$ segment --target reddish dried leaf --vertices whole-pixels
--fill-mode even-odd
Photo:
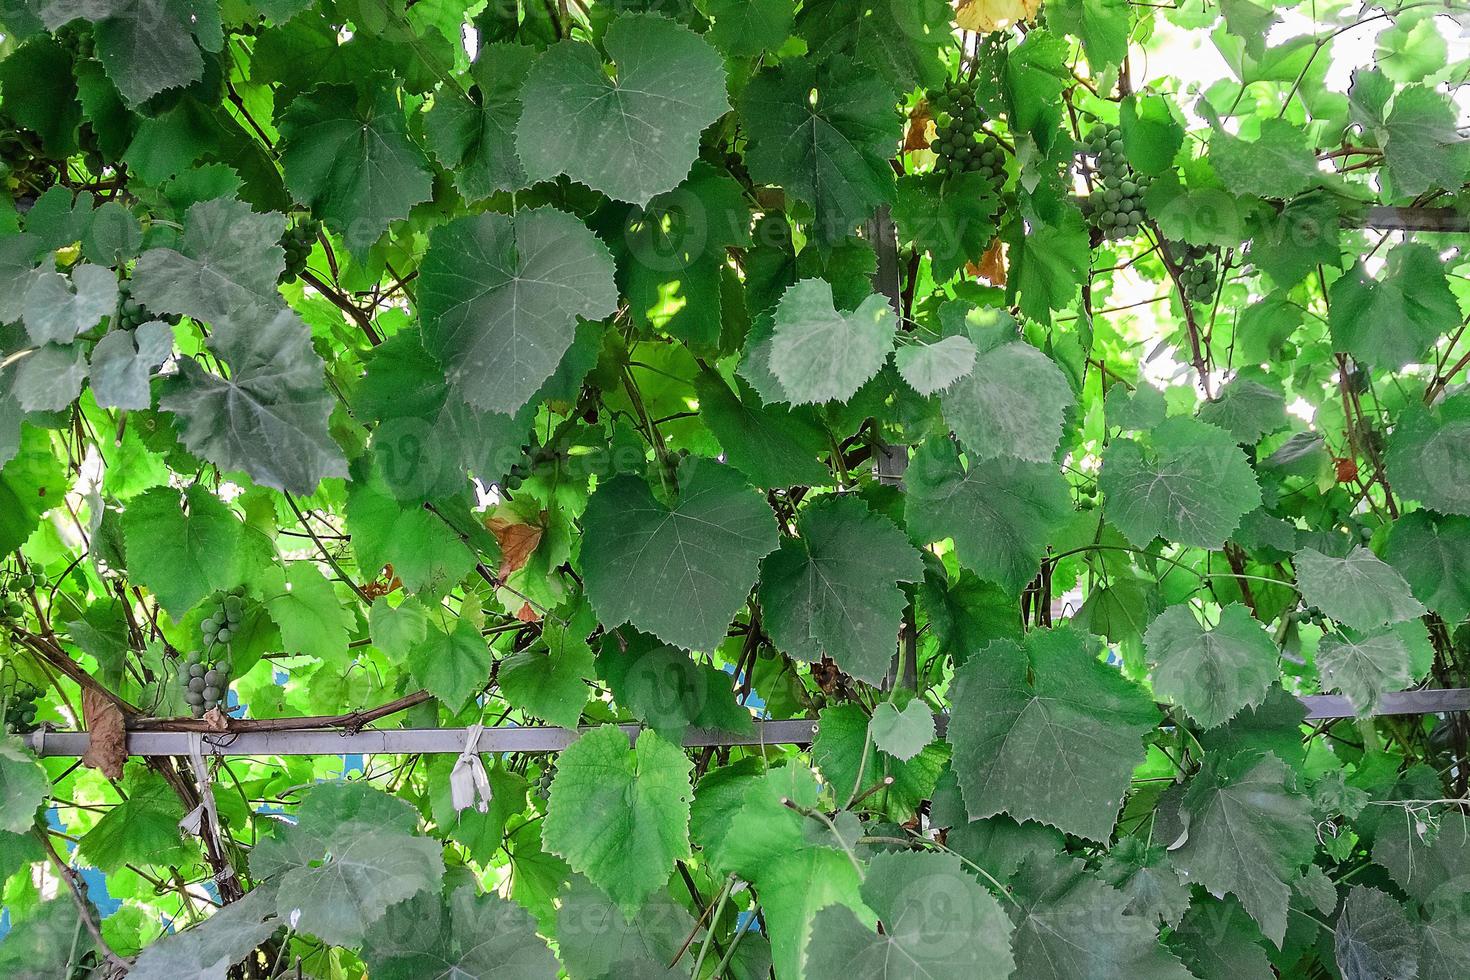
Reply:
[[[995,286],[1005,286],[1007,279],[1007,263],[1005,245],[999,238],[995,238],[977,263],[967,263],[967,271],[971,274],[984,279]]]
[[[908,125],[902,149],[906,152],[927,149],[931,142],[933,128],[931,110],[926,100],[921,99],[910,113],[908,119]]]
[[[499,543],[502,554],[498,575],[503,579],[524,566],[542,538],[545,528],[539,524],[529,524],[512,521],[496,515],[487,522],[488,527]]]

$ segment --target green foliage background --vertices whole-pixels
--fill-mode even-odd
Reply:
[[[602,978],[1455,978],[1470,975],[1466,716],[1376,716],[1385,694],[1414,687],[1470,688],[1470,398],[1466,386],[1469,18],[1454,2],[1308,3],[930,0],[571,0],[7,0],[0,46],[0,614],[0,856],[10,933],[0,944],[0,977]],[[37,759],[19,736],[40,727],[193,731],[358,711],[377,727],[584,726],[562,753],[485,757],[488,802],[456,812],[449,755],[214,759]],[[681,748],[692,728],[750,742],[760,719],[811,719],[814,745]],[[1299,695],[1343,693],[1360,717],[1309,722]],[[104,918],[72,868],[98,868],[114,901]],[[202,657],[219,673],[208,696],[188,694],[189,665]],[[178,830],[210,783],[202,837]]]

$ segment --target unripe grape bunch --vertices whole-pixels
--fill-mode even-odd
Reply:
[[[17,678],[0,688],[0,710],[3,714],[5,732],[13,734],[24,734],[35,730],[37,711],[36,701],[42,692],[35,685]]]
[[[45,587],[45,578],[38,573],[13,573],[6,582],[0,585],[0,620],[17,621],[24,617],[27,608],[21,597],[17,594]]]
[[[1093,225],[1109,239],[1126,239],[1138,234],[1146,215],[1143,197],[1150,183],[1150,177],[1135,172],[1126,159],[1121,129],[1117,126],[1098,123],[1089,130],[1084,139],[1082,154],[1085,168],[1092,178],[1093,193],[1084,201],[1084,209]]]
[[[320,223],[313,219],[306,218],[287,228],[279,243],[285,251],[285,268],[280,277],[280,283],[293,283],[307,268],[308,259],[320,232]]]
[[[150,311],[131,295],[130,279],[122,279],[118,285],[118,305],[114,327],[118,329],[133,330],[147,322],[158,320],[173,325],[179,322],[180,316],[176,314],[162,315]]]
[[[1179,281],[1184,293],[1189,300],[1195,303],[1209,303],[1214,297],[1218,282],[1218,269],[1214,249],[1178,242],[1170,242],[1167,247],[1179,271]]]
[[[184,698],[195,718],[201,718],[205,713],[226,702],[232,669],[232,643],[244,624],[244,600],[239,590],[221,595],[202,623],[203,649],[191,651],[180,669],[180,683],[184,690]]]
[[[945,175],[980,173],[988,180],[998,195],[1005,180],[1004,152],[999,142],[981,130],[986,116],[975,100],[975,82],[962,79],[951,83],[928,98],[935,122],[936,134],[929,147],[936,155],[935,172]]]

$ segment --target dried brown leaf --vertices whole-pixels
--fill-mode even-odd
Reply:
[[[88,747],[80,760],[84,765],[97,769],[110,779],[121,779],[128,754],[126,744],[126,719],[120,707],[111,699],[96,689],[88,687],[83,690],[83,720],[89,735]]]

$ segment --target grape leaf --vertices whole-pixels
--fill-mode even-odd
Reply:
[[[483,47],[470,68],[470,76],[476,86],[478,101],[454,91],[441,91],[424,119],[424,132],[428,145],[441,165],[452,174],[457,190],[469,201],[483,200],[498,191],[515,191],[530,182],[515,150],[515,128],[521,114],[520,91],[535,55],[533,47],[494,42]]]
[[[1372,887],[1358,885],[1351,888],[1339,914],[1334,932],[1335,960],[1344,980],[1377,980],[1384,977],[1413,978],[1418,972],[1418,936],[1402,905],[1389,895]]]
[[[1233,893],[1270,940],[1280,946],[1286,930],[1291,879],[1300,867],[1310,861],[1315,848],[1315,824],[1309,799],[1296,791],[1291,771],[1275,755],[1245,752],[1225,760],[1207,759],[1203,769],[1187,783],[1178,798],[1178,825],[1168,832],[1180,831],[1168,845],[1175,866],[1216,897]]]
[[[1105,452],[1098,484],[1104,495],[1104,514],[1133,545],[1143,547],[1158,535],[1201,548],[1218,548],[1239,525],[1241,517],[1261,503],[1260,492],[1252,468],[1230,434],[1213,426],[1186,418],[1170,418],[1151,430],[1149,450],[1130,438],[1114,440]]]
[[[695,662],[687,652],[640,635],[626,642],[626,650],[616,637],[604,642],[597,669],[618,702],[671,744],[681,744],[689,728],[752,736],[755,732],[749,711],[735,700],[733,676],[714,666]]]
[[[19,834],[29,831],[35,821],[36,812],[50,791],[50,781],[45,770],[34,756],[26,749],[18,738],[7,735],[0,738],[0,800],[5,804],[0,810],[0,831]]]
[[[125,872],[127,865],[182,865],[198,858],[198,846],[180,836],[178,824],[185,813],[177,797],[163,777],[148,769],[140,762],[133,762],[126,769],[124,786],[127,796],[123,802],[112,808],[86,833],[79,848],[80,854],[90,865],[110,874]]]
[[[198,483],[183,492],[167,487],[156,487],[129,501],[122,515],[122,533],[126,543],[130,576],[151,590],[162,607],[176,620],[212,591],[232,588],[241,582],[244,528],[228,507]]]
[[[1435,187],[1449,189],[1459,187],[1470,173],[1470,143],[1458,131],[1455,105],[1435,88],[1417,85],[1404,87],[1395,97],[1392,108],[1382,125],[1385,160],[1395,196],[1405,198],[1416,196]]]
[[[628,965],[649,962],[667,965],[678,952],[685,938],[694,933],[696,925],[687,911],[661,890],[650,895],[639,914],[627,920],[619,908],[583,876],[574,874],[560,896],[560,907],[556,915],[556,931],[561,957],[570,977],[606,978],[644,975]]]
[[[1176,959],[1158,943],[1155,927],[1146,917],[1126,914],[1127,898],[1082,870],[1081,863],[1049,856],[1027,858],[1014,882],[1018,905],[1011,913],[1016,925],[1014,952],[1017,965],[1011,980],[1070,980],[1077,977],[1127,977],[1142,980],[1189,980],[1190,975]]]
[[[1209,159],[1216,173],[1228,189],[1238,193],[1280,198],[1290,198],[1316,183],[1320,178],[1312,145],[1305,132],[1285,119],[1275,118],[1262,121],[1258,138],[1247,142],[1220,128],[1212,135],[1209,145]]]
[[[531,179],[542,180],[563,174],[615,199],[644,205],[656,194],[672,189],[684,179],[697,156],[700,133],[730,108],[725,92],[726,76],[722,58],[704,39],[679,24],[655,14],[631,13],[616,17],[601,41],[617,70],[610,79],[595,48],[568,40],[552,46],[532,65],[520,95],[524,107],[517,130],[517,150]]]
[[[21,546],[38,526],[41,517],[54,506],[60,504],[69,485],[65,472],[53,453],[48,435],[43,430],[23,428],[14,456],[0,470],[0,553],[8,553]]]
[[[488,683],[491,666],[491,655],[487,643],[470,619],[461,616],[448,630],[432,625],[428,628],[425,639],[414,647],[408,658],[408,666],[417,682],[441,700],[452,713],[458,713],[472,697]]]
[[[359,568],[373,576],[389,564],[394,574],[409,591],[440,595],[453,587],[475,567],[475,557],[455,529],[437,515],[414,502],[397,500],[375,472],[371,477],[354,481],[348,493],[345,514]]]
[[[837,57],[820,67],[804,59],[789,60],[759,73],[746,86],[738,111],[750,139],[744,158],[754,180],[782,185],[788,194],[808,204],[814,210],[813,231],[818,240],[831,244],[844,238],[879,205],[893,201],[896,183],[889,161],[900,138],[900,122],[886,81]]]
[[[1275,644],[1245,606],[1234,602],[1222,607],[1217,624],[1208,630],[1201,627],[1188,605],[1170,606],[1149,625],[1145,640],[1148,661],[1154,668],[1152,676],[1154,691],[1180,705],[1188,715],[1205,728],[1213,728],[1233,718],[1243,708],[1261,704],[1279,674],[1279,653]]]
[[[839,804],[847,804],[878,785],[882,790],[867,797],[862,805],[898,823],[911,820],[934,789],[941,770],[949,755],[948,747],[943,741],[923,746],[907,762],[880,750],[870,740],[871,720],[861,707],[852,703],[830,705],[820,711],[818,729],[811,751],[813,765],[819,768]]]
[[[283,924],[276,915],[276,891],[267,885],[252,890],[241,900],[221,907],[202,922],[182,931],[166,935],[144,949],[127,974],[137,980],[227,980],[230,968],[245,959],[252,950],[271,937]]]
[[[902,761],[906,761],[917,755],[934,739],[935,733],[934,717],[922,699],[914,699],[901,711],[890,701],[881,702],[874,708],[869,727],[874,747]]]
[[[689,808],[693,793],[689,780],[692,765],[681,750],[648,731],[641,734],[633,748],[617,726],[605,725],[589,731],[561,753],[550,791],[550,801],[543,829],[544,845],[608,894],[629,919],[668,879],[675,859],[689,857],[688,828]]]
[[[851,313],[834,308],[831,285],[822,279],[807,279],[794,284],[783,294],[777,307],[768,356],[769,367],[790,401],[796,404],[847,401],[882,368],[892,346],[898,323],[885,297],[871,294]]]
[[[385,75],[375,74],[366,77],[363,89],[347,84],[322,84],[295,98],[278,117],[281,140],[278,149],[287,189],[298,202],[305,204],[356,254],[366,253],[393,221],[407,217],[412,207],[431,198],[431,175],[423,151],[410,139],[396,91]]]
[[[901,235],[929,254],[934,277],[946,281],[971,262],[979,260],[994,239],[997,230],[995,215],[1001,209],[991,179],[980,173],[932,174],[903,176],[898,179],[893,215]]]
[[[1228,898],[1222,901],[1210,899],[1194,902],[1171,938],[1171,945],[1198,980],[1270,980],[1275,976],[1265,950],[1260,944],[1260,931],[1236,901]]]
[[[1389,628],[1361,635],[1324,636],[1317,647],[1316,662],[1324,688],[1336,689],[1346,695],[1361,717],[1366,717],[1376,709],[1384,693],[1403,689],[1425,672],[1434,659],[1423,624],[1406,622]]]
[[[1389,437],[1385,461],[1389,477],[1393,484],[1412,489],[1410,493],[1431,509],[1444,514],[1470,516],[1470,435],[1470,393],[1458,393],[1429,408],[1412,404],[1403,412]]]
[[[1397,369],[1419,360],[1438,336],[1455,328],[1461,321],[1460,309],[1449,287],[1441,261],[1432,246],[1410,242],[1390,250],[1381,279],[1375,279],[1360,261],[1332,284],[1329,323],[1334,345],[1373,366]]]
[[[1305,548],[1298,552],[1293,560],[1301,593],[1306,604],[1320,608],[1325,615],[1353,629],[1368,630],[1414,618],[1426,612],[1400,574],[1365,547],[1357,546],[1343,558],[1327,556],[1313,548]]]
[[[1075,399],[1065,376],[1055,362],[1034,347],[1019,340],[982,345],[973,369],[940,396],[944,413],[973,462],[997,456],[1008,456],[1035,462],[1049,462],[1060,443],[1065,415]]]
[[[970,373],[975,365],[977,353],[973,344],[967,338],[955,335],[939,339],[932,343],[907,344],[899,347],[894,354],[895,365],[901,377],[921,395],[933,395],[949,387]]]
[[[340,604],[332,585],[316,567],[310,563],[294,562],[288,565],[283,573],[273,568],[266,571],[262,588],[266,595],[265,605],[270,617],[281,629],[283,649],[286,653],[300,654],[327,661],[337,660],[346,654],[348,633],[353,623],[352,611]]]
[[[1417,598],[1449,622],[1460,622],[1470,615],[1470,518],[1456,516],[1438,517],[1423,511],[1417,511],[1405,515],[1394,523],[1385,558],[1404,578]]]
[[[474,886],[455,888],[446,898],[427,892],[390,908],[381,922],[370,933],[363,953],[375,980],[517,980],[537,978],[555,980],[559,963],[536,933],[536,923],[525,910],[495,894],[476,895]]]
[[[181,249],[157,248],[144,253],[138,260],[130,283],[133,297],[153,313],[181,314],[208,321],[224,319],[255,305],[267,310],[279,304],[276,282],[285,266],[284,252],[278,241],[285,228],[285,218],[279,213],[256,214],[248,204],[227,197],[194,204],[187,211]]]
[[[1009,245],[1010,270],[1006,288],[1019,296],[1020,311],[1039,322],[1049,322],[1052,312],[1067,307],[1077,295],[1091,263],[1088,229],[1079,212],[1069,206],[1055,222],[1024,223],[1016,220],[1006,226],[1003,236]]]
[[[497,676],[500,688],[509,703],[532,715],[564,727],[576,727],[591,694],[586,682],[595,676],[595,658],[585,639],[558,629],[553,622],[542,627],[547,649],[543,652],[533,647],[513,654],[502,661]]]
[[[778,48],[790,33],[794,17],[794,6],[786,0],[709,0],[702,9],[715,21],[707,34],[708,40],[728,55],[734,57],[751,57]]]
[[[323,384],[323,363],[311,346],[310,331],[295,312],[281,309],[268,319],[253,308],[245,318],[231,318],[216,325],[209,347],[229,364],[231,372],[227,379],[205,371],[192,358],[181,361],[179,374],[166,382],[159,405],[179,418],[183,443],[224,470],[244,470],[257,484],[300,494],[312,494],[324,478],[348,476],[345,458],[326,427],[334,400]]]
[[[642,479],[624,473],[597,487],[583,517],[582,569],[588,597],[603,624],[609,628],[626,622],[667,642],[693,650],[709,651],[717,647],[757,578],[758,562],[778,546],[775,521],[767,505],[734,471],[711,460],[691,456],[679,469],[679,497],[671,507],[657,500]]]
[[[1011,952],[1012,926],[996,899],[969,874],[956,856],[931,852],[894,852],[875,855],[859,891],[865,904],[875,912],[883,926],[881,934],[866,926],[846,905],[832,905],[816,914],[807,950],[808,972],[813,977],[847,977],[877,980],[918,980],[940,976],[1002,977],[1010,973],[1014,965]]]
[[[54,31],[76,19],[92,21],[97,55],[127,105],[135,106],[162,92],[188,85],[202,77],[205,65],[201,50],[221,52],[223,43],[219,9],[212,4],[178,0],[39,0],[35,9],[48,29]]]
[[[1084,636],[1068,627],[1029,633],[1024,641],[997,640],[955,672],[952,714],[947,736],[953,747],[953,766],[971,820],[1004,812],[1019,820],[1033,820],[1091,840],[1108,840],[1133,769],[1144,757],[1141,736],[1157,724],[1158,714],[1149,696],[1090,654]]]
[[[1052,465],[1002,458],[988,459],[962,467],[958,448],[948,439],[929,439],[917,449],[908,469],[904,511],[910,538],[921,545],[953,536],[960,562],[983,579],[998,583],[1008,594],[1015,595],[1033,578],[1050,538],[1072,511],[1064,480]]]
[[[32,280],[25,296],[24,322],[31,338],[37,345],[51,342],[65,345],[82,332],[96,326],[103,317],[114,313],[117,301],[117,279],[111,270],[87,263],[80,263],[72,268],[69,276],[54,272],[42,272]]]
[[[86,378],[87,370],[85,347],[80,343],[64,345],[49,343],[30,352],[14,364],[11,374],[10,394],[24,411],[31,412],[57,412],[66,409],[79,395]]]
[[[160,367],[173,351],[173,331],[167,323],[154,320],[140,325],[135,331],[113,330],[98,341],[91,354],[90,377],[93,394],[100,407],[134,410],[148,408],[151,403],[149,379],[153,371]]]
[[[594,320],[610,315],[617,305],[613,260],[605,247],[575,217],[548,207],[519,212],[513,217],[490,213],[461,218],[433,231],[420,273],[418,297],[425,349],[443,364],[452,388],[475,408],[509,415],[521,409],[553,373],[574,340],[577,317]]]
[[[1215,398],[1202,404],[1197,413],[1198,420],[1228,431],[1240,444],[1254,445],[1264,436],[1285,427],[1287,423],[1284,394],[1275,384],[1268,383],[1264,376],[1242,373],[1233,379],[1218,392]]]
[[[792,408],[778,403],[762,404],[742,378],[735,378],[733,392],[723,377],[710,370],[702,370],[695,379],[694,386],[703,420],[718,441],[731,465],[742,472],[759,488],[820,485],[830,477],[830,471],[820,460],[821,455],[830,450],[829,438],[810,409]]]
[[[803,4],[796,22],[796,33],[808,42],[808,58],[819,63],[845,56],[861,67],[878,73],[897,92],[907,92],[916,87],[936,88],[945,81],[945,67],[940,53],[950,43],[952,12],[943,0],[918,0],[906,3],[889,3],[878,0],[815,0]]]
[[[796,537],[788,538],[762,564],[760,596],[764,628],[781,651],[808,663],[829,656],[848,674],[873,684],[880,684],[891,666],[906,599],[898,583],[919,581],[923,575],[922,561],[903,533],[886,518],[871,512],[859,498],[846,496],[826,498],[801,512]]]

